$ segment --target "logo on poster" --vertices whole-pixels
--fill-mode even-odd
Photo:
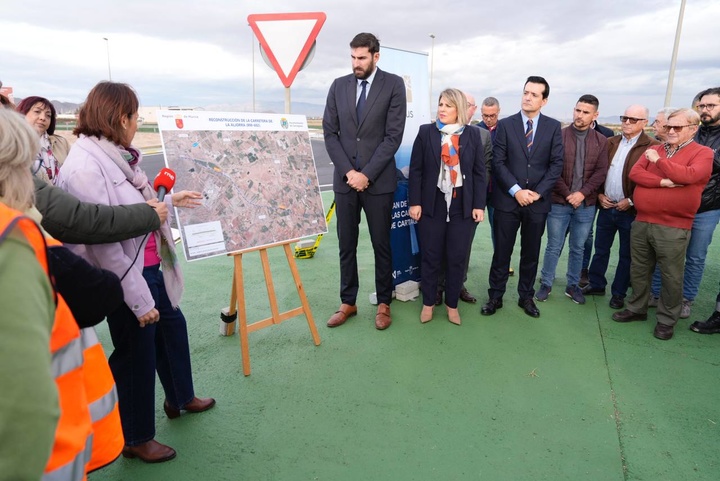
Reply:
[[[281,127],[284,129],[288,129],[289,125],[287,118],[283,117],[280,120]]]
[[[182,115],[176,115],[175,120],[176,127],[179,129],[183,129],[184,126],[183,117]]]

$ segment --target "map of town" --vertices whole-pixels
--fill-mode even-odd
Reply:
[[[178,219],[188,259],[203,257],[238,251],[325,233],[327,228],[308,131],[255,131],[222,130],[218,131],[162,131],[167,165],[176,172],[175,190],[193,190],[203,193],[203,206],[193,209],[178,209]],[[194,226],[212,225],[221,224],[223,242],[208,242],[208,247],[188,253],[187,230]]]

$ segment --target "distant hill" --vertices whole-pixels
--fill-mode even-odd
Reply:
[[[64,102],[55,100],[50,101],[55,108],[57,115],[68,114],[72,114],[76,113],[80,105],[79,103]],[[17,105],[24,99],[15,97],[15,105]]]

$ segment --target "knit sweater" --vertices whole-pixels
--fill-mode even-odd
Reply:
[[[700,204],[701,194],[712,172],[713,151],[692,141],[674,154],[668,159],[663,145],[654,146],[649,148],[658,152],[660,156],[656,163],[652,163],[643,155],[630,171],[630,179],[636,184],[633,199],[637,212],[636,220],[655,224],[691,230],[694,217]],[[660,181],[666,177],[679,186],[670,188],[660,186]]]

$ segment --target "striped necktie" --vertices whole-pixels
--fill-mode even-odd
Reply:
[[[530,151],[533,143],[533,121],[532,119],[528,119],[527,124],[527,129],[525,135],[528,152]]]
[[[365,79],[361,83],[361,90],[359,98],[357,102],[356,110],[358,122],[360,121],[366,102],[366,87],[368,83]]]

